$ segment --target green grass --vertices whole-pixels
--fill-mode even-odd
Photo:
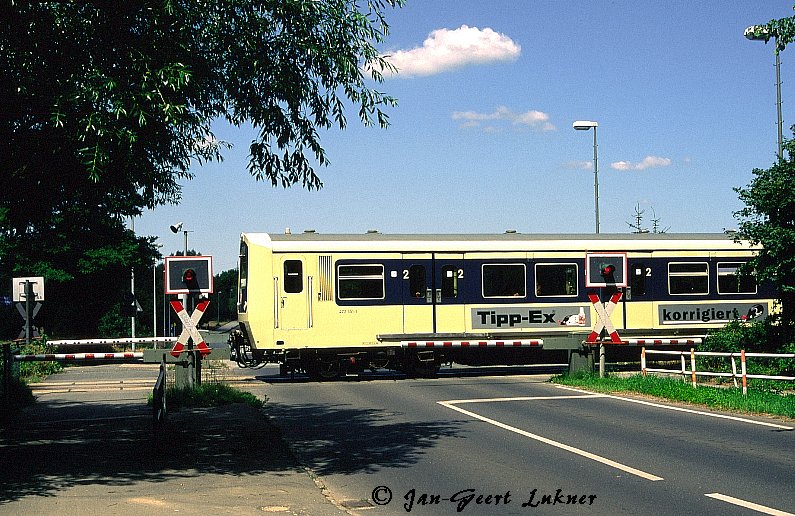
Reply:
[[[558,375],[550,380],[554,383],[579,387],[589,390],[608,393],[623,392],[639,393],[673,401],[678,401],[722,410],[753,414],[766,414],[786,417],[795,419],[795,395],[786,395],[761,390],[749,389],[747,396],[743,396],[741,389],[703,386],[695,387],[679,378],[661,377],[653,375],[643,376],[639,374],[628,377],[620,377],[610,376],[600,379],[598,375],[578,373]]]
[[[201,384],[195,388],[181,388],[171,387],[167,389],[166,394],[167,405],[169,410],[181,407],[212,407],[235,403],[246,403],[260,410],[264,405],[265,401],[248,392],[240,390],[223,383],[210,382]],[[152,397],[150,393],[148,404],[152,405]]]

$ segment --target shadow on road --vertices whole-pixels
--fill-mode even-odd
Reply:
[[[300,468],[278,432],[260,412],[247,405],[238,404],[206,409],[185,409],[171,414],[162,433],[154,439],[150,413],[141,401],[135,403],[103,404],[94,406],[94,419],[86,419],[82,413],[92,405],[69,402],[39,402],[35,408],[37,417],[18,419],[0,433],[0,504],[30,496],[55,496],[61,490],[80,485],[101,485],[122,487],[139,482],[163,482],[210,473],[237,475],[254,475],[259,473],[296,471]]]
[[[345,405],[329,406],[317,404],[293,405],[286,406],[273,403],[268,405],[268,413],[279,422],[279,426],[297,450],[303,463],[310,465],[317,475],[366,473],[385,468],[395,468],[410,467],[416,464],[427,449],[432,448],[440,438],[462,436],[459,424],[450,421],[438,422],[405,421],[403,414],[381,409],[363,409]]]

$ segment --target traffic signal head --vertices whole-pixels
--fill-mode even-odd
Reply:
[[[138,304],[134,293],[128,291],[123,293],[122,300],[120,307],[120,315],[127,317],[133,317],[137,316],[138,312]]]
[[[618,287],[627,287],[627,254],[619,252],[604,252],[594,253],[588,252],[586,255],[586,287],[591,288]]]
[[[601,276],[606,279],[613,277],[615,272],[616,268],[614,265],[610,264],[601,264],[600,266],[601,272]]]
[[[183,270],[181,278],[183,284],[188,290],[193,291],[200,290],[199,288],[196,271],[192,268],[188,268]]]
[[[193,283],[196,279],[196,273],[194,269],[184,269],[182,276],[182,282],[186,284]]]
[[[210,256],[170,256],[165,258],[166,265],[165,270],[165,293],[170,294],[213,293],[212,261]]]

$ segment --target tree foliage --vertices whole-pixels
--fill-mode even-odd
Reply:
[[[795,140],[787,140],[783,143],[786,157],[780,157],[769,169],[753,169],[754,178],[746,188],[735,188],[745,207],[734,214],[739,222],[737,237],[763,247],[753,261],[752,266],[759,280],[772,280],[777,286],[782,302],[782,316],[787,337],[792,336],[792,331],[795,326],[795,194]]]
[[[314,167],[328,164],[317,130],[347,125],[345,110],[353,106],[363,124],[389,125],[384,108],[396,105],[395,99],[373,88],[389,65],[374,48],[389,32],[383,11],[402,4],[403,0],[369,0],[363,9],[355,0],[129,0],[122,2],[95,0],[84,2],[11,2],[0,14],[0,152],[0,280],[7,284],[11,275],[44,275],[48,282],[58,282],[64,291],[83,298],[107,295],[100,287],[113,275],[134,266],[149,267],[158,253],[150,239],[136,237],[124,227],[126,218],[156,206],[180,201],[180,182],[191,179],[193,164],[220,159],[227,145],[216,138],[210,127],[218,120],[235,125],[252,124],[258,135],[250,145],[249,171],[256,179],[284,186],[299,184],[310,189],[322,186]]]
[[[746,188],[735,188],[746,207],[734,214],[739,222],[737,237],[763,246],[751,265],[760,280],[771,280],[778,286],[781,304],[782,338],[787,344],[795,335],[795,140],[784,140],[783,153],[769,169],[753,169],[754,179]],[[775,20],[754,27],[755,36],[767,39],[774,38],[776,54],[785,49],[795,38],[795,16]]]

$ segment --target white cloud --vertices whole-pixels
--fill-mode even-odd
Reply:
[[[496,32],[490,28],[481,29],[464,25],[457,29],[439,29],[432,31],[421,47],[417,47],[409,50],[398,50],[385,58],[398,69],[398,77],[428,76],[476,64],[481,64],[499,61],[511,61],[517,59],[521,51],[521,47],[505,35]]]
[[[570,161],[563,164],[563,168],[582,170],[593,170],[593,161]]]
[[[654,156],[646,156],[641,162],[635,163],[624,161],[622,161],[611,163],[611,168],[618,170],[644,170],[649,168],[653,168],[670,166],[672,162],[671,158],[666,158]]]
[[[549,114],[540,111],[532,110],[522,113],[515,113],[505,106],[498,106],[494,112],[490,113],[478,113],[473,111],[455,112],[452,115],[452,120],[461,121],[460,127],[480,127],[483,122],[504,121],[509,122],[513,125],[522,125],[545,131],[552,131],[556,129],[554,125],[549,122]]]

